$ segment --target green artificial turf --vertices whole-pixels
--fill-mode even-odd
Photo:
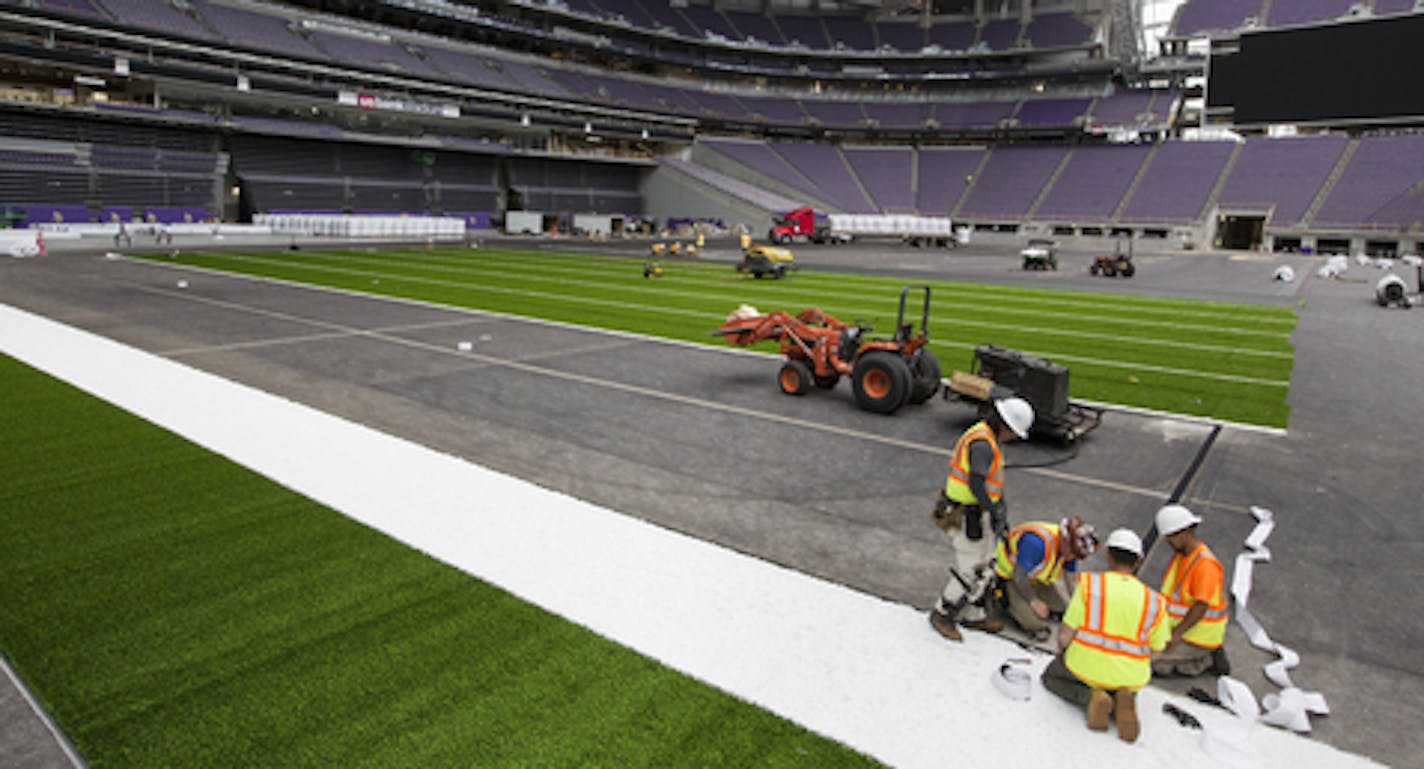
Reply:
[[[636,654],[421,554],[176,436],[0,355],[0,479],[0,647],[93,767],[442,767],[449,766],[844,767],[874,765],[864,756]]]
[[[974,347],[986,343],[1037,354],[1071,369],[1071,397],[1284,428],[1289,414],[1286,398],[1294,354],[1289,338],[1295,324],[1293,308],[1284,307],[939,281],[933,281],[930,337],[945,372],[970,369]],[[642,260],[540,252],[449,248],[259,253],[184,253],[155,259],[229,271],[712,344],[724,344],[708,335],[737,305],[748,302],[764,312],[817,306],[842,320],[866,319],[886,336],[892,332],[903,278],[804,270],[783,281],[757,280],[736,273],[727,264],[666,260],[662,279],[643,279]]]

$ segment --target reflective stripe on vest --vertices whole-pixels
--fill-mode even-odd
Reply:
[[[1045,584],[1051,584],[1059,577],[1065,561],[1058,557],[1058,551],[1060,527],[1056,524],[1028,522],[1013,528],[1006,539],[996,545],[995,571],[1001,578],[1008,579],[1012,577],[1017,560],[1018,544],[1023,534],[1031,532],[1038,535],[1045,543],[1043,560],[1029,573],[1029,577]]]
[[[976,440],[986,440],[992,449],[993,457],[990,468],[985,480],[985,487],[992,503],[997,503],[1002,494],[1003,463],[1001,449],[993,432],[985,421],[980,421],[964,432],[956,444],[948,474],[945,491],[950,500],[964,504],[980,504],[969,485],[969,445]]]
[[[1195,598],[1183,598],[1182,593],[1194,569],[1203,562],[1219,562],[1203,542],[1189,557],[1176,554],[1164,578],[1163,593],[1168,605],[1168,613],[1174,625],[1181,622],[1186,616],[1195,602]],[[1186,631],[1182,639],[1199,646],[1213,648],[1220,646],[1223,641],[1229,606],[1223,592],[1222,585],[1218,585],[1215,596],[1208,603],[1208,608],[1196,625]]]
[[[1089,591],[1085,594],[1086,624],[1076,630],[1073,640],[1107,654],[1114,654],[1137,659],[1149,659],[1152,650],[1149,642],[1150,630],[1161,612],[1161,601],[1158,595],[1149,589],[1144,589],[1141,619],[1135,631],[1135,635],[1130,637],[1108,633],[1103,629],[1105,609],[1106,590],[1103,573],[1093,573],[1080,580],[1080,588]]]

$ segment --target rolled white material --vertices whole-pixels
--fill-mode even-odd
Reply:
[[[1299,656],[1289,648],[1274,642],[1248,608],[1251,589],[1253,563],[1270,561],[1271,553],[1264,545],[1274,528],[1273,513],[1263,508],[1252,506],[1251,511],[1259,523],[1245,541],[1246,550],[1237,556],[1231,590],[1236,603],[1235,618],[1254,647],[1279,655],[1279,659],[1266,665],[1264,671],[1267,678],[1283,690],[1279,695],[1271,694],[1262,699],[1267,711],[1260,717],[1262,721],[1272,725],[1286,727],[1298,732],[1307,732],[1311,730],[1309,714],[1325,715],[1330,712],[1323,696],[1316,692],[1306,692],[1295,687],[1287,671],[1298,666],[1300,661]]]

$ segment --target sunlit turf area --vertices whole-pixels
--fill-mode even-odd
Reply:
[[[1286,398],[1293,361],[1290,335],[1296,323],[1293,308],[957,282],[933,281],[930,329],[931,345],[946,372],[970,369],[974,347],[987,343],[1037,354],[1071,369],[1071,397],[1284,428],[1288,418]],[[724,344],[708,334],[741,302],[763,311],[784,310],[794,313],[813,305],[844,321],[865,319],[884,335],[892,332],[903,278],[804,269],[785,280],[755,280],[722,263],[670,260],[661,279],[642,278],[642,259],[486,249],[349,250],[253,253],[184,253],[155,259],[242,273],[711,344]]]
[[[0,423],[0,647],[92,767],[273,766],[363,767],[564,766],[870,766],[872,760],[619,646],[406,547],[224,459],[8,357],[0,356],[0,387],[7,399]]]

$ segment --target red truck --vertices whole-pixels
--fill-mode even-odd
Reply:
[[[768,234],[768,238],[771,242],[783,245],[794,242],[835,243],[848,242],[851,238],[834,232],[829,225],[827,217],[823,214],[818,215],[812,207],[802,207],[791,211],[774,220],[773,225]]]

